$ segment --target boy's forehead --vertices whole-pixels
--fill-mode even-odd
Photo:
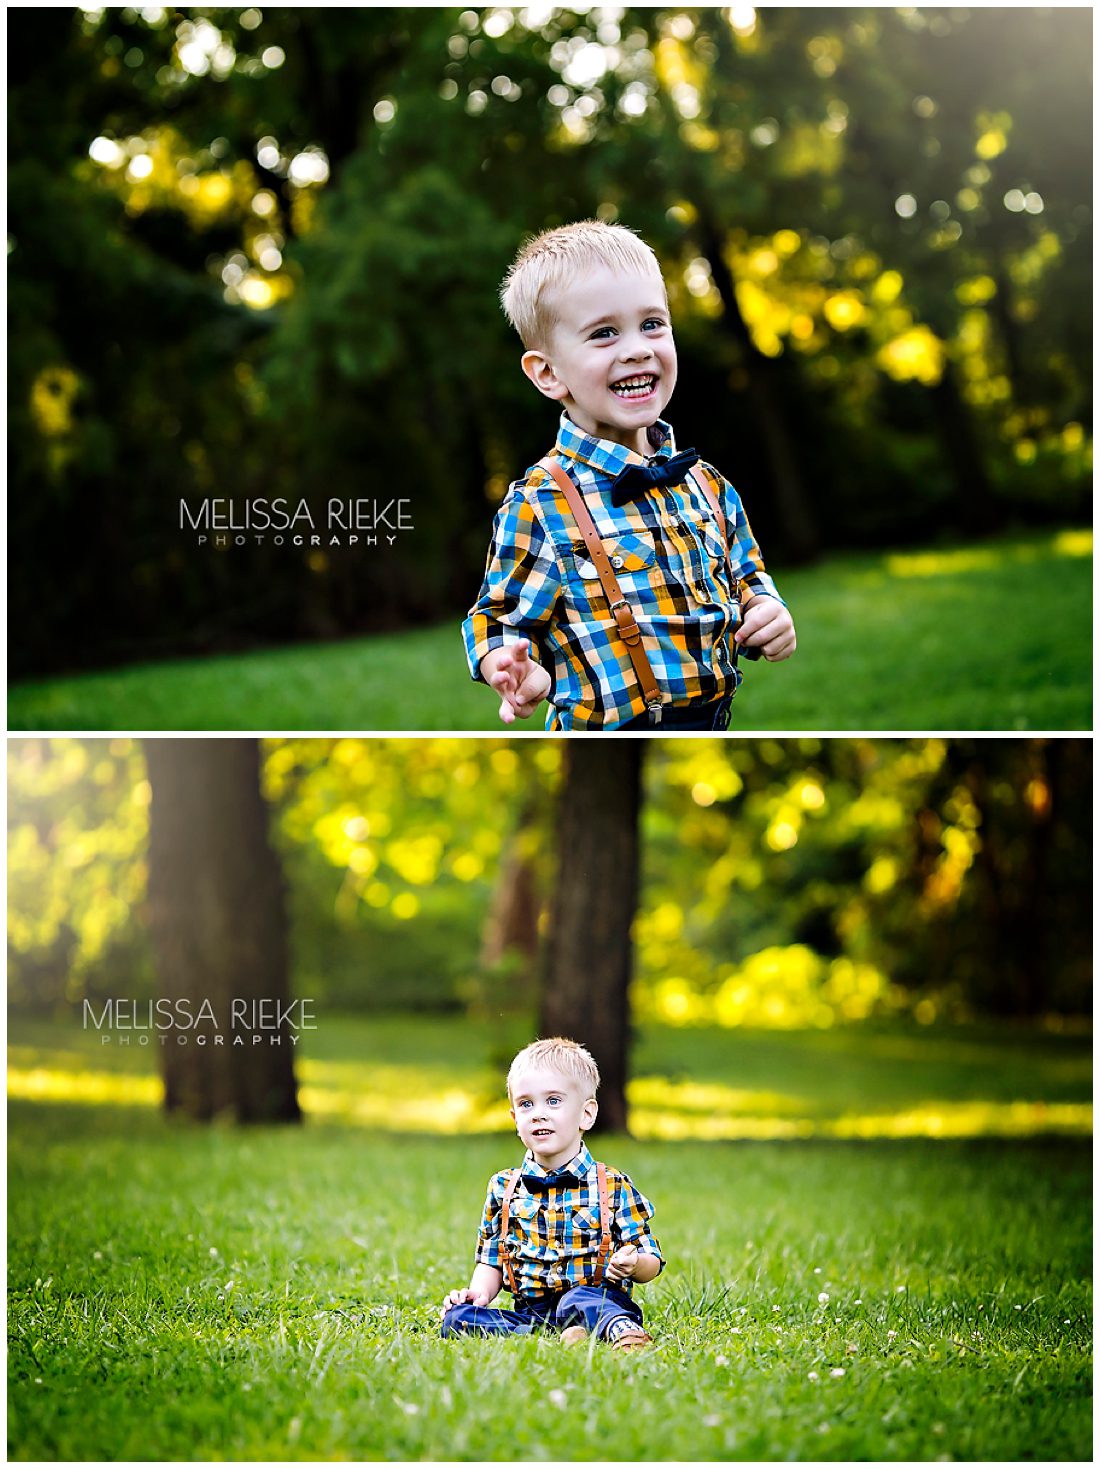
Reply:
[[[634,308],[647,309],[663,308],[667,295],[663,279],[658,271],[616,270],[599,261],[576,270],[566,281],[544,292],[543,304],[551,316],[561,321],[597,314],[607,310]]]
[[[528,1096],[548,1092],[582,1091],[581,1085],[575,1078],[553,1069],[541,1068],[524,1070],[513,1080],[512,1097]]]

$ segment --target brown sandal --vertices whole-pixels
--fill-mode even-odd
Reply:
[[[624,1331],[611,1343],[612,1347],[617,1350],[631,1350],[655,1345],[653,1339],[643,1328],[633,1328]]]

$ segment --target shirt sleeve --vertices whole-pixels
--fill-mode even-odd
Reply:
[[[723,510],[726,517],[731,569],[744,599],[757,594],[772,597],[786,606],[765,566],[762,555],[754,537],[738,493],[726,478],[713,470],[722,487],[721,497]]]
[[[649,1221],[655,1212],[652,1204],[633,1184],[624,1173],[616,1181],[613,1199],[612,1238],[615,1249],[624,1244],[633,1244],[639,1253],[653,1256],[659,1261],[660,1269],[664,1268],[665,1260],[657,1240],[649,1230]]]
[[[561,576],[553,547],[521,484],[510,490],[495,518],[483,585],[462,627],[468,664],[473,678],[480,681],[480,661],[495,648],[527,638],[530,642],[532,656],[539,659],[538,636],[552,615],[561,587]]]
[[[475,1258],[476,1262],[492,1266],[501,1269],[502,1265],[500,1249],[500,1229],[504,1184],[504,1175],[496,1174],[489,1182],[483,1213],[479,1229]]]

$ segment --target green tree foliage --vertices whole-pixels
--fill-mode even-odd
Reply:
[[[150,791],[138,742],[125,739],[106,741],[18,740],[8,750],[8,999],[16,1010],[46,1014],[121,992],[148,998],[153,995],[153,974],[142,914],[147,876],[146,848]]]
[[[641,898],[635,929],[634,1004],[639,1011],[676,1023],[828,1025],[902,1011],[927,1021],[941,1017],[1089,1012],[1091,754],[1086,741],[765,740],[651,741],[643,805]],[[336,1008],[534,1012],[531,979],[517,959],[485,942],[486,920],[518,850],[545,916],[554,880],[552,824],[562,749],[557,741],[343,740],[266,741],[262,780],[288,885],[294,991]],[[152,994],[144,910],[148,789],[139,752],[127,741],[11,741],[9,966],[11,1002],[21,1010],[52,1011],[94,996]],[[545,942],[545,917],[533,925]]]

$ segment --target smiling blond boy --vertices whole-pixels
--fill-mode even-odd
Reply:
[[[537,236],[522,248],[505,280],[501,303],[523,342],[522,370],[541,394],[562,407],[558,436],[552,452],[511,486],[497,515],[481,591],[463,626],[470,674],[495,689],[504,723],[531,716],[545,698],[547,730],[670,728],[712,730],[728,727],[730,700],[741,680],[738,652],[781,662],[796,649],[793,621],[768,574],[733,485],[691,450],[677,454],[672,427],[661,418],[676,385],[677,358],[664,282],[653,250],[624,226],[584,220]]]
[[[587,1049],[568,1039],[554,1038],[535,1042],[514,1057],[507,1080],[511,1114],[527,1152],[522,1166],[495,1174],[488,1186],[470,1285],[447,1294],[441,1312],[443,1337],[529,1334],[538,1331],[560,1331],[563,1343],[570,1346],[593,1336],[621,1351],[651,1345],[632,1286],[653,1280],[665,1264],[658,1243],[648,1229],[654,1208],[623,1173],[594,1161],[583,1139],[597,1116],[598,1069]],[[511,1310],[491,1307],[506,1280],[514,1298]]]

